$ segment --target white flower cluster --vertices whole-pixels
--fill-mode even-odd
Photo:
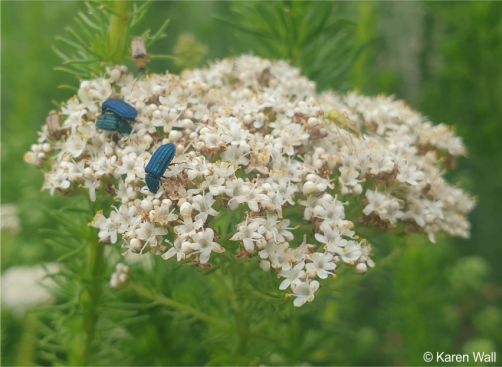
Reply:
[[[129,279],[129,266],[123,263],[119,262],[116,266],[115,271],[112,275],[110,281],[110,287],[118,289],[122,288],[126,286]]]
[[[17,315],[21,315],[30,308],[40,304],[51,302],[53,298],[51,293],[51,289],[55,288],[56,284],[47,274],[53,274],[59,271],[59,265],[56,263],[48,263],[43,265],[11,267],[4,272],[1,277],[1,301],[2,305],[10,309]]]
[[[402,103],[387,97],[370,98],[358,95],[317,94],[314,83],[301,76],[298,70],[283,62],[273,62],[248,55],[217,62],[208,68],[186,72],[179,76],[171,74],[152,74],[137,80],[122,66],[109,71],[109,77],[82,82],[78,95],[64,104],[59,114],[61,123],[55,123],[53,113],[41,131],[39,141],[25,157],[28,162],[49,167],[43,187],[51,192],[73,192],[80,187],[88,190],[91,200],[95,200],[97,191],[114,197],[118,205],[97,214],[92,225],[99,229],[99,240],[113,244],[121,240],[126,252],[158,254],[164,258],[207,266],[213,255],[231,249],[232,242],[240,244],[239,256],[259,256],[262,270],[274,269],[282,279],[280,290],[291,289],[296,307],[313,300],[321,279],[329,278],[342,263],[353,265],[359,273],[374,265],[369,243],[357,235],[355,224],[389,229],[425,232],[432,241],[439,230],[455,236],[468,236],[469,224],[465,217],[475,203],[463,191],[448,184],[442,176],[456,156],[464,154],[462,142],[444,125],[434,125]],[[109,97],[120,98],[133,105],[139,111],[130,136],[96,130],[95,124],[102,103]],[[176,143],[178,154],[166,172],[159,191],[155,195],[149,192],[144,182],[144,168],[154,150],[164,143]],[[243,220],[227,233],[220,233],[214,223],[229,210]],[[347,218],[345,212],[348,196],[362,208],[353,218]]]
[[[0,204],[0,229],[3,231],[9,231],[15,233],[19,232],[20,226],[20,221],[18,213],[18,207],[14,204]]]

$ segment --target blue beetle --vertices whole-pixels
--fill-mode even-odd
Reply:
[[[121,118],[132,121],[137,117],[137,111],[134,107],[120,99],[107,99],[102,105],[102,113],[111,112]]]
[[[100,116],[96,122],[96,125],[98,129],[109,131],[116,131],[117,129],[118,123],[118,119],[115,115],[111,114],[104,114]]]
[[[128,121],[117,117],[116,115],[107,113],[100,116],[96,122],[96,125],[98,129],[109,131],[117,131],[121,133],[130,133],[132,130],[132,128]]]
[[[175,144],[169,143],[170,144],[161,145],[153,154],[150,160],[146,166],[145,171],[146,175],[145,180],[148,188],[151,192],[156,193],[160,186],[160,180],[169,165],[173,159],[176,153],[176,148]]]

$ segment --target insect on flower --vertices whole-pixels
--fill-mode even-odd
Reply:
[[[359,128],[355,122],[350,119],[344,114],[336,109],[333,109],[326,114],[326,118],[334,123],[341,128],[348,130],[360,137],[362,136]]]
[[[137,111],[134,107],[120,99],[107,99],[102,105],[102,113],[110,112],[116,115],[117,117],[131,121],[134,121],[137,116]]]
[[[158,191],[160,184],[160,180],[169,165],[173,159],[175,155],[176,151],[176,146],[170,142],[169,144],[161,145],[153,154],[150,160],[145,168],[146,175],[145,180],[148,187],[151,192],[155,193]]]
[[[149,56],[146,49],[145,40],[143,37],[135,37],[131,43],[131,53],[134,64],[139,68],[141,72],[144,72],[149,61]]]
[[[98,129],[109,131],[117,131],[121,133],[129,133],[132,131],[132,127],[130,126],[129,122],[116,116],[116,115],[108,113],[104,113],[106,114],[101,115],[96,122],[96,125]]]

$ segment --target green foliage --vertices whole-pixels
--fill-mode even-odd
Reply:
[[[183,69],[189,69],[201,66],[206,58],[208,51],[207,46],[201,43],[191,34],[183,34],[178,37],[174,50],[175,64],[178,68]]]
[[[56,39],[58,46],[52,47],[62,61],[62,65],[55,69],[72,74],[77,80],[92,78],[103,74],[106,66],[125,63],[130,44],[135,31],[141,23],[148,11],[149,2],[144,2],[139,5],[123,1],[107,2],[96,2],[85,2],[85,11],[79,11],[74,19],[75,27],[69,26],[65,28],[67,37],[58,36]],[[140,32],[148,47],[166,36],[164,32],[170,22],[167,18],[153,35],[150,29]],[[157,58],[166,56],[163,55],[152,55]]]
[[[338,5],[333,2],[279,1],[275,2],[238,2],[233,4],[230,17],[221,19],[239,32],[237,36],[241,45],[239,51],[250,51],[267,58],[276,59],[283,59],[300,68],[302,73],[312,79],[317,81],[320,89],[328,88],[345,89],[349,78],[348,72],[362,49],[363,44],[357,42],[354,23],[337,16]]]
[[[74,209],[47,213],[57,225],[55,229],[44,230],[46,246],[55,249],[58,255],[57,261],[61,266],[57,273],[47,275],[56,283],[55,294],[56,304],[40,310],[39,317],[42,325],[39,343],[40,353],[37,360],[52,364],[67,364],[80,365],[105,363],[97,351],[104,347],[109,351],[104,357],[110,358],[115,355],[114,346],[106,335],[120,332],[121,325],[115,319],[118,315],[117,307],[113,307],[113,314],[108,303],[107,294],[103,289],[106,284],[105,274],[110,275],[104,256],[105,246],[97,243],[95,231],[88,227],[90,210]],[[133,315],[120,315],[126,318]]]
[[[483,258],[475,256],[466,257],[458,261],[456,265],[452,269],[449,275],[449,278],[453,288],[460,293],[471,292],[475,292],[475,291],[483,288],[487,277],[488,270],[488,266],[486,262]]]
[[[55,258],[52,249],[41,246],[39,228],[51,228],[52,222],[44,213],[42,209],[58,208],[63,202],[67,205],[69,201],[59,198],[39,194],[44,177],[23,162],[23,154],[36,139],[37,133],[51,106],[52,99],[59,100],[68,97],[64,91],[55,89],[57,84],[65,81],[60,74],[58,78],[52,68],[58,63],[57,58],[48,45],[52,44],[55,36],[61,32],[60,24],[77,10],[76,4],[61,6],[55,3],[24,3],[2,4],[2,105],[1,112],[2,126],[1,163],[2,167],[1,184],[1,203],[14,203],[18,209],[21,231],[16,234],[2,232],[2,270],[11,266],[36,264],[42,261],[51,261]],[[53,90],[49,98],[46,93]],[[24,14],[20,18],[15,14]],[[48,24],[54,24],[51,28]]]
[[[432,38],[427,46],[440,52],[439,60],[435,63],[429,62],[420,105],[435,120],[453,122],[467,144],[469,158],[461,162],[459,171],[471,173],[458,175],[457,179],[476,193],[480,202],[472,215],[473,231],[470,246],[465,246],[465,252],[469,254],[482,254],[496,272],[498,278],[502,278],[502,270],[496,260],[502,256],[502,248],[493,244],[501,235],[499,198],[502,194],[502,150],[500,146],[502,106],[500,100],[502,93],[502,75],[501,70],[502,48],[502,3],[488,2],[460,3],[451,8],[445,4],[430,4],[426,7],[431,28],[439,35]]]

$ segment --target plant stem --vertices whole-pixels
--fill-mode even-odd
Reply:
[[[228,329],[227,325],[219,320],[212,318],[206,314],[190,306],[173,300],[163,295],[158,294],[148,289],[137,283],[130,284],[130,288],[134,290],[137,294],[143,297],[151,300],[158,304],[163,305],[176,310],[186,315],[191,316],[204,322],[208,324],[216,327],[220,329]]]
[[[249,329],[249,323],[247,318],[245,314],[242,309],[241,305],[242,299],[238,299],[241,297],[236,297],[234,304],[234,316],[237,334],[239,338],[238,353],[241,355],[245,355],[247,350],[247,346],[249,334],[250,334]],[[235,293],[235,287],[233,284],[234,291]]]
[[[78,331],[74,338],[70,355],[69,362],[72,365],[84,365],[88,364],[89,353],[94,336],[96,327],[99,317],[98,306],[100,302],[102,294],[102,287],[105,267],[104,258],[104,246],[95,240],[91,240],[88,244],[86,257],[84,287],[79,300],[79,307],[82,317],[80,321]]]
[[[16,365],[21,366],[33,366],[34,353],[36,349],[37,343],[37,334],[39,322],[36,316],[33,312],[28,311],[24,316],[23,325],[23,331],[21,339],[17,347]]]
[[[245,311],[242,306],[245,301],[241,296],[241,292],[239,289],[245,280],[239,279],[239,275],[243,272],[242,264],[229,263],[229,268],[231,271],[229,284],[230,292],[229,290],[231,305],[232,305],[235,323],[235,330],[237,334],[239,342],[236,351],[239,356],[245,355],[247,351],[248,340],[250,335],[249,320]]]
[[[113,63],[118,64],[123,63],[125,58],[126,48],[130,16],[129,9],[131,4],[127,1],[117,0],[110,4],[114,14],[111,18],[109,30],[109,46],[111,51],[110,58]]]
[[[366,45],[370,43],[372,36],[376,32],[375,27],[376,18],[375,13],[375,7],[372,3],[362,2],[357,4],[358,19],[357,24],[357,41],[360,46]],[[366,49],[353,64],[352,71],[354,85],[358,90],[363,91],[368,87],[368,72],[369,68],[368,65],[370,58],[370,50]]]

